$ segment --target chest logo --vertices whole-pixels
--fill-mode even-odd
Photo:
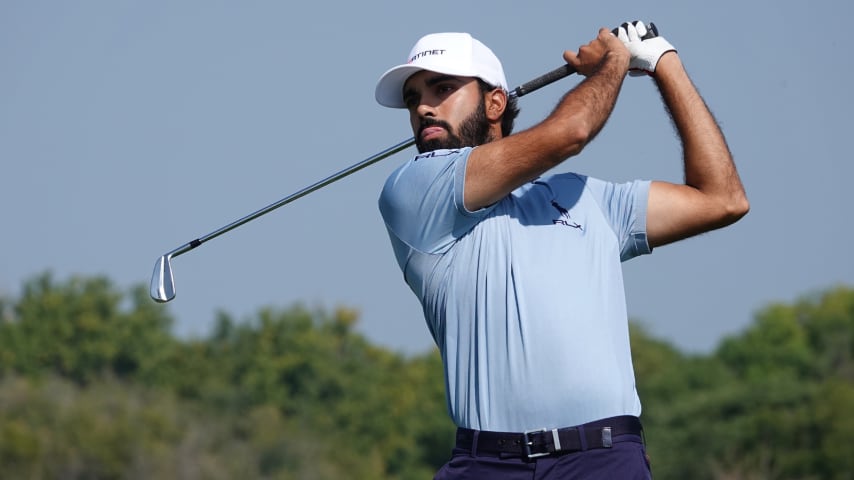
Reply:
[[[572,219],[568,210],[557,203],[556,201],[552,200],[551,204],[558,212],[560,216],[556,219],[553,219],[553,224],[565,226],[577,229],[584,231],[583,226]]]

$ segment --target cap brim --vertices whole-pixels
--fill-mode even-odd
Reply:
[[[392,68],[383,74],[379,80],[375,90],[375,97],[378,103],[384,106],[392,108],[406,108],[403,99],[403,88],[406,81],[410,76],[422,70],[423,67],[405,64]]]

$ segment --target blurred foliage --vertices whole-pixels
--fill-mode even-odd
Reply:
[[[105,278],[74,278],[60,282],[45,273],[26,283],[19,298],[0,298],[0,478],[31,479],[179,479],[417,479],[430,478],[451,452],[454,428],[447,416],[441,362],[436,351],[410,357],[373,345],[356,331],[358,313],[343,307],[331,312],[295,306],[286,309],[262,308],[249,318],[238,320],[221,311],[208,338],[179,340],[171,332],[173,321],[167,309],[150,301],[143,286],[121,292]],[[687,355],[632,324],[632,346],[648,446],[656,479],[851,479],[854,471],[854,417],[848,413],[854,405],[854,289],[839,287],[786,304],[772,304],[758,313],[752,326],[725,340],[710,355]]]
[[[850,446],[854,443],[854,418],[850,414],[854,401],[854,289],[840,287],[805,297],[791,305],[773,304],[759,312],[751,326],[739,335],[725,339],[713,354],[706,356],[685,356],[667,345],[650,338],[636,326],[632,337],[639,392],[644,403],[644,419],[655,478],[731,479],[854,479],[854,457]]]

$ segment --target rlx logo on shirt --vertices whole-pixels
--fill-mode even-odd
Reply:
[[[572,220],[568,210],[560,205],[553,199],[550,204],[559,212],[560,216],[558,219],[553,219],[553,224],[566,226],[578,229],[583,231],[583,227],[578,223]]]
[[[416,155],[413,161],[417,161],[422,159],[438,157],[449,156],[454,154],[459,153],[460,149],[440,149]]]

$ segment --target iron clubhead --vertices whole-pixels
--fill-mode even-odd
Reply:
[[[150,295],[153,300],[160,303],[165,303],[171,300],[175,297],[175,290],[174,281],[171,269],[171,255],[163,255],[156,262],[150,285]]]

